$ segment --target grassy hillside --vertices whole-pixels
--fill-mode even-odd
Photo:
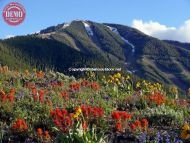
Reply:
[[[5,56],[1,56],[2,60],[2,63],[8,65],[14,64],[14,62],[18,61],[22,64],[23,64],[21,68],[23,68],[25,64],[32,67],[36,67],[42,69],[52,69],[66,73],[69,73],[68,69],[71,68],[92,67],[114,67],[117,65],[119,67],[120,64],[115,62],[115,63],[105,58],[101,55],[93,53],[91,54],[80,52],[60,42],[53,40],[48,39],[44,39],[33,36],[24,36],[22,37],[18,37],[6,40],[3,41],[2,48],[8,51],[11,51],[6,54],[10,57],[6,58]],[[17,55],[19,54],[21,58],[22,56],[22,63]],[[19,63],[15,63],[16,66]]]

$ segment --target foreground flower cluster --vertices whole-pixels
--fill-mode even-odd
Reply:
[[[129,75],[123,75],[119,73],[97,79],[91,76],[77,80],[73,77],[66,76],[63,74],[50,71],[46,72],[34,70],[29,72],[28,70],[21,72],[9,70],[9,67],[0,67],[0,142],[46,143],[118,143],[122,142],[147,143],[155,142],[158,143],[167,142],[173,143],[190,142],[190,127],[189,122],[190,112],[188,99],[180,99],[176,98],[177,88],[173,88],[166,90],[158,83],[153,83],[146,81],[136,81]]]

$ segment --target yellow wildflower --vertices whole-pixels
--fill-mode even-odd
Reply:
[[[81,114],[82,112],[82,110],[79,106],[76,111],[76,113]]]
[[[74,119],[78,118],[79,115],[78,114],[74,114],[73,117]]]
[[[129,74],[126,78],[126,80],[129,80],[130,78]]]
[[[180,137],[185,140],[189,139],[190,137],[190,125],[186,124],[182,127],[182,129]]]
[[[117,78],[121,78],[121,73],[117,73]]]
[[[118,82],[120,80],[117,78],[115,78],[115,81]]]
[[[136,88],[140,87],[141,83],[139,82],[137,82],[136,87]]]
[[[190,130],[190,125],[186,124],[182,127],[182,130]]]
[[[73,118],[78,118],[78,116],[82,113],[82,109],[79,107],[77,107],[74,115],[73,114]]]

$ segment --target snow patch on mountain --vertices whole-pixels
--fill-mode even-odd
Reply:
[[[124,41],[129,45],[131,46],[133,54],[135,51],[135,46],[123,37],[121,37],[123,41]]]
[[[63,27],[62,28],[64,29],[70,26],[70,23],[64,23]]]
[[[121,37],[121,36],[118,31],[117,28],[112,27],[108,26],[107,26],[110,30]]]
[[[120,36],[123,41],[125,41],[125,43],[131,46],[133,54],[135,51],[135,46],[126,39],[120,35],[120,34],[117,29],[117,28],[109,26],[107,26],[111,31]]]
[[[89,36],[93,36],[94,34],[90,26],[86,21],[82,21],[82,23],[83,23],[87,33],[88,33]]]
[[[47,36],[52,36],[50,35],[55,34],[55,32],[51,32],[47,33],[43,33],[40,35]]]
[[[46,39],[50,39],[50,36],[56,33],[54,32],[51,32],[47,33],[43,33],[38,35],[43,39],[48,38]]]

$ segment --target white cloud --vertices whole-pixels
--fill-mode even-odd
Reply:
[[[190,42],[190,19],[186,21],[180,26],[178,27],[171,27],[158,23],[160,22],[151,21],[145,22],[141,20],[133,20],[132,24],[132,28],[133,27],[143,32],[148,35],[161,39],[174,40],[184,42]]]
[[[16,36],[14,35],[6,35],[5,38],[6,39],[11,38]]]

